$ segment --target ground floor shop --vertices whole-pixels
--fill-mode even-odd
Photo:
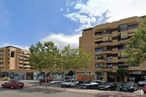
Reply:
[[[137,82],[141,80],[146,80],[146,71],[129,71],[127,75],[123,76],[120,75],[115,72],[95,72],[95,79],[97,80],[101,80],[111,82],[119,82],[123,81],[121,82],[133,81]]]
[[[0,72],[0,78],[9,77],[11,79],[15,79],[22,80],[26,79],[30,80],[33,79],[33,72],[17,72],[11,71],[13,72]]]
[[[129,71],[127,75],[123,77],[122,77],[115,72],[97,72],[99,71],[93,72],[88,72],[90,71],[84,72],[80,71],[80,72],[71,71],[65,72],[47,72],[31,71],[23,71],[19,70],[21,71],[1,71],[0,74],[0,78],[8,77],[12,79],[25,80],[36,80],[43,79],[47,77],[48,78],[50,78],[54,80],[73,80],[71,79],[80,80],[99,80],[113,82],[120,82],[120,81],[124,82],[129,81],[133,81],[137,82],[141,80],[146,80],[146,71]]]

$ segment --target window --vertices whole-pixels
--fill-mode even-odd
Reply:
[[[100,68],[100,64],[95,64],[96,69],[97,68]]]
[[[118,30],[118,32],[124,31],[137,28],[138,26],[138,24],[121,24],[123,25],[119,25]]]
[[[15,52],[13,51],[11,51],[11,57],[14,57],[15,56]]]
[[[107,68],[112,68],[112,64],[107,64]]]
[[[130,24],[132,25],[128,25],[128,30],[137,28],[138,26],[138,24]]]
[[[102,33],[102,31],[98,31],[100,32],[95,32],[95,35],[101,35]]]
[[[119,45],[118,50],[124,50],[125,48],[125,46],[123,45]]]
[[[95,48],[96,53],[97,52],[102,51],[104,50],[101,48]]]
[[[96,55],[96,60],[104,59],[103,56],[99,55]]]
[[[106,65],[104,64],[95,64],[95,67],[98,68],[105,68]]]
[[[113,56],[112,58],[112,56],[108,57],[107,56],[107,61],[112,61]]]
[[[118,32],[125,31],[128,29],[128,25],[126,24],[121,24],[123,25],[119,25],[118,30]]]

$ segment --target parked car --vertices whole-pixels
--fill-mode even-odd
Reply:
[[[20,82],[16,80],[11,80],[8,82],[6,82],[0,85],[4,88],[10,88],[14,89],[23,88],[24,87],[24,83],[22,82]]]
[[[144,93],[146,93],[146,84],[143,88]]]
[[[76,87],[77,86],[79,82],[74,80],[65,80],[67,81],[63,81],[61,84],[61,87]]]
[[[97,88],[99,85],[99,83],[91,81],[86,81],[80,84],[79,85],[78,87],[80,88],[89,89],[97,89]]]
[[[136,91],[138,87],[136,83],[134,82],[125,82],[127,83],[123,83],[119,86],[119,90],[122,91],[128,92],[132,92]]]
[[[60,87],[60,86],[63,81],[59,80],[55,80],[53,81],[52,81],[48,84],[50,84],[50,86]]]
[[[146,80],[142,80],[144,81],[139,81],[138,84],[139,86],[143,86],[146,85]]]
[[[105,83],[101,83],[98,87],[99,90],[116,90],[117,86],[116,83],[112,82],[103,82]]]

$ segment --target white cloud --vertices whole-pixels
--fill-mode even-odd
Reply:
[[[101,23],[115,21],[125,18],[135,16],[139,16],[146,15],[146,10],[145,3],[146,5],[146,0],[85,0],[77,0],[74,2],[70,1],[67,1],[66,9],[62,10],[63,11],[64,11],[66,10],[66,14],[64,16],[76,23],[80,25],[77,29],[73,29],[76,33],[75,35],[71,35],[59,34],[53,34],[49,35],[43,39],[41,40],[46,41],[54,41],[59,48],[62,48],[68,44],[72,45],[74,47],[78,47],[79,41],[80,31],[81,33],[83,29],[94,26]]]
[[[11,46],[17,47],[22,49],[29,50],[29,46],[25,46],[19,45],[9,43],[5,43],[0,46],[0,47]]]
[[[53,34],[49,35],[40,41],[52,41],[56,44],[58,48],[62,49],[63,48],[69,44],[72,45],[70,46],[74,48],[78,47],[79,37],[80,35],[79,34],[71,35],[66,35],[62,33],[57,33],[59,34]]]
[[[98,3],[97,0],[89,0],[86,2],[81,2],[83,1],[77,2],[75,3],[70,5],[70,9],[74,10],[76,11],[71,12],[67,12],[67,14],[65,14],[65,18],[66,17],[70,19],[75,22],[79,23],[80,25],[80,27],[76,29],[77,32],[81,32],[84,29],[89,27],[94,26],[99,23],[103,21],[103,18],[105,22],[106,20],[106,19],[108,16],[108,12],[106,7],[102,7],[106,5],[106,2],[103,2],[103,0],[98,0]]]
[[[78,23],[80,26],[77,30],[77,31],[81,31],[83,29],[94,26],[101,23],[108,21],[109,22],[114,21],[125,18],[135,16],[139,16],[146,15],[146,10],[145,3],[146,5],[146,0],[87,0],[86,2],[82,2],[85,0],[80,0],[80,2],[74,2],[74,4],[73,5],[71,1],[70,10],[74,10],[71,12],[71,11],[66,13],[65,16],[73,21]]]

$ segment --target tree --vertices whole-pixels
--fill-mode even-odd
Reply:
[[[63,69],[65,70],[69,70],[67,71],[72,70],[74,71],[79,69],[86,70],[88,66],[91,59],[91,56],[84,52],[78,48],[71,48],[69,44],[68,46],[64,47],[64,50],[63,48],[61,55],[62,53],[62,57],[63,63],[62,62],[63,65]]]
[[[62,51],[62,57],[64,69],[68,70],[71,69],[75,70],[81,68],[87,68],[91,59],[91,56],[84,52],[78,48],[71,48],[69,44],[68,46],[64,47],[64,49]]]
[[[40,42],[36,43],[37,44],[31,46],[30,49],[30,54],[31,52],[30,57],[30,64],[33,68],[39,70],[39,71],[46,70],[44,71],[50,70],[52,69],[54,65],[58,64],[57,56],[58,58],[59,56],[59,51],[56,46],[55,46],[53,42],[45,42],[41,43],[43,42]]]
[[[118,77],[119,75],[120,81],[124,81],[124,77],[128,76],[128,70],[124,68],[119,68],[118,67],[117,72]]]
[[[131,37],[130,40],[127,45],[126,52],[128,56],[128,64],[134,66],[136,66],[142,63],[146,60],[146,17],[143,17],[140,22],[139,26],[134,32],[134,36]]]

